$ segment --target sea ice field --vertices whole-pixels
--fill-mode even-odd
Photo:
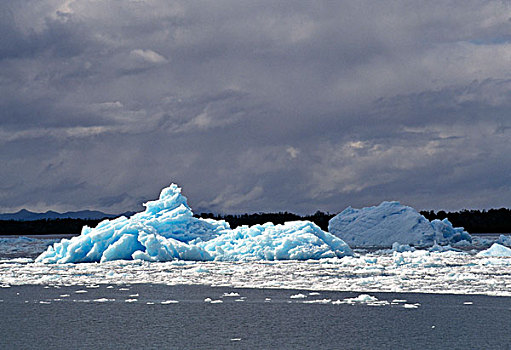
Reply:
[[[162,190],[159,199],[145,203],[145,211],[126,217],[103,221],[94,228],[84,227],[80,236],[59,240],[54,237],[48,238],[5,237],[0,239],[0,286],[7,287],[17,285],[84,285],[144,283],[170,285],[201,285],[246,288],[298,289],[340,291],[475,294],[499,296],[511,296],[511,253],[509,236],[503,235],[491,239],[472,236],[461,228],[454,228],[447,220],[430,222],[412,208],[401,205],[397,202],[384,202],[378,206],[360,209],[347,208],[330,221],[329,232],[325,232],[312,222],[298,221],[277,225],[271,223],[230,229],[228,222],[196,218],[177,184],[173,184]],[[358,242],[352,249],[343,239],[349,242]]]
[[[105,262],[48,264],[21,257],[0,259],[0,287],[6,288],[18,285],[85,285],[146,283],[170,285],[194,285],[227,286],[237,288],[263,288],[371,292],[404,292],[427,293],[477,294],[499,296],[511,296],[511,257],[486,256],[483,250],[478,253],[474,251],[435,251],[433,246],[432,250],[397,251],[390,249],[375,251],[356,250],[353,256],[300,261],[289,260],[273,261],[258,260],[250,261],[181,261],[151,262],[140,260],[118,260]],[[501,246],[495,255],[499,255],[506,247]]]

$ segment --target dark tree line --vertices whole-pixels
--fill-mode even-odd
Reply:
[[[305,216],[299,216],[299,215],[287,212],[269,213],[256,213],[250,214],[228,215],[224,215],[208,213],[202,213],[199,215],[195,215],[196,217],[207,218],[218,220],[224,220],[228,222],[231,228],[235,228],[239,226],[246,225],[251,226],[257,224],[263,224],[267,222],[271,222],[275,224],[282,224],[288,221],[302,220],[306,220],[314,222],[321,228],[326,231],[328,228],[328,221],[336,214],[331,214],[318,211],[314,214]]]
[[[450,212],[440,211],[435,213],[434,211],[420,211],[428,220],[448,218],[451,223],[456,227],[464,227],[466,231],[476,233],[511,233],[511,209],[501,208],[499,209],[481,210],[464,210],[457,212]]]
[[[478,210],[463,210],[458,212],[432,211],[421,211],[420,213],[429,220],[438,219],[442,220],[446,218],[456,227],[464,227],[466,231],[474,233],[511,233],[511,209],[500,208],[502,209]],[[287,221],[298,220],[308,220],[315,223],[324,230],[328,230],[328,222],[336,214],[325,213],[318,210],[314,215],[302,216],[287,212],[271,213],[261,213],[234,215],[216,215],[209,213],[203,213],[198,216],[202,217],[228,221],[230,225],[233,228],[243,225],[248,225],[261,224],[269,221],[275,224],[281,224]]]
[[[463,227],[470,233],[511,233],[511,209],[503,209],[477,210],[464,210],[459,212],[431,211],[420,211],[428,220],[448,218],[455,227]],[[102,220],[82,219],[47,219],[31,221],[0,220],[0,235],[46,235],[51,234],[55,235],[68,234],[79,235],[84,224],[93,228]],[[328,229],[328,221],[336,214],[325,213],[318,210],[315,214],[303,216],[287,212],[242,214],[236,215],[224,215],[208,213],[202,213],[196,217],[208,218],[227,221],[232,228],[245,225],[263,224],[270,221],[276,224],[282,224],[287,221],[302,220],[312,221],[325,231]]]
[[[0,220],[0,235],[52,235],[73,234],[77,235],[81,233],[81,230],[84,225],[91,227],[95,227],[101,220],[84,219],[43,219],[41,220],[28,221],[8,220]]]

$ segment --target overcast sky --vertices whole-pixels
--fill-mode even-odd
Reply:
[[[156,198],[162,188],[173,182],[180,185],[194,210],[223,213],[289,211],[305,214],[319,210],[337,213],[349,205],[358,207],[377,204],[384,200],[397,200],[421,210],[511,207],[511,3],[507,1],[300,1],[36,0],[0,1],[0,213],[26,208],[34,211],[96,209],[112,213],[141,209],[140,203]]]

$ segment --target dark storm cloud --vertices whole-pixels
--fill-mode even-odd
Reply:
[[[308,213],[318,210],[338,211],[349,205],[370,205],[386,199],[396,199],[419,208],[446,208],[510,206],[510,104],[511,80],[509,76],[511,13],[509,3],[500,1],[398,2],[255,2],[221,1],[216,2],[25,0],[0,4],[0,164],[0,212],[22,208],[66,210],[91,208],[112,212],[139,209],[140,202],[153,198],[170,182],[178,182],[196,210],[230,212],[287,210]]]

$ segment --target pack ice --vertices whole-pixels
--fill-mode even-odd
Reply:
[[[323,231],[314,223],[306,221],[296,221],[278,225],[267,223],[263,225],[243,226],[232,230],[227,222],[209,219],[195,218],[180,189],[175,183],[162,190],[159,199],[145,203],[145,211],[135,214],[129,218],[124,217],[100,222],[95,228],[84,226],[80,236],[64,240],[51,246],[36,259],[37,262],[50,263],[102,262],[106,261],[139,259],[149,261],[191,260],[200,261],[216,260],[225,261],[248,260],[301,260],[340,257],[353,254],[348,245],[338,237]]]
[[[463,241],[472,242],[471,236],[462,228],[454,228],[447,219],[429,221],[412,207],[401,205],[398,201],[384,202],[377,206],[355,209],[350,206],[329,221],[328,231],[346,242],[352,247],[390,247],[395,242],[422,247],[432,246],[436,243],[442,245],[457,243],[462,245]]]

